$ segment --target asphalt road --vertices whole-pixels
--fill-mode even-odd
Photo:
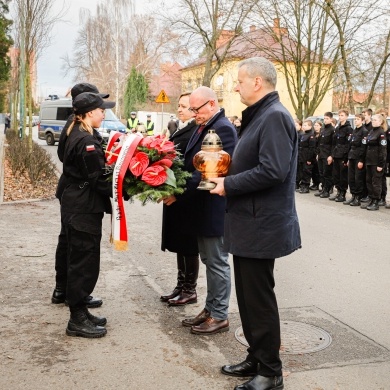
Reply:
[[[239,362],[245,355],[245,347],[236,340],[235,333],[240,324],[233,286],[230,310],[231,330],[227,333],[206,337],[191,335],[180,324],[180,320],[201,311],[206,291],[204,269],[201,265],[198,291],[199,303],[181,308],[169,308],[158,300],[159,295],[173,288],[176,273],[174,255],[160,251],[161,205],[151,204],[143,207],[137,202],[126,205],[130,248],[128,252],[114,252],[109,244],[110,220],[105,216],[102,246],[102,269],[95,293],[103,297],[105,304],[95,312],[108,316],[108,336],[98,340],[83,340],[70,338],[63,335],[68,315],[67,309],[49,303],[54,278],[53,261],[59,225],[58,202],[52,201],[0,206],[0,299],[2,324],[0,334],[3,341],[0,350],[0,387],[10,389],[54,389],[71,388],[122,389],[233,389],[242,379],[225,377],[218,372],[222,364]],[[310,353],[281,353],[285,371],[285,390],[386,390],[390,388],[390,292],[390,262],[387,242],[390,235],[390,210],[382,208],[372,212],[317,198],[311,194],[296,194],[303,247],[288,257],[277,260],[275,269],[276,287],[282,322],[292,321],[317,327],[329,333],[332,341],[326,349]],[[283,348],[291,342],[295,349],[298,341],[301,347],[314,341],[311,334],[295,334],[288,325],[282,337]],[[55,156],[57,146],[43,146]]]

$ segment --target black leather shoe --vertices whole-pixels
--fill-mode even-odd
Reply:
[[[360,200],[362,203],[366,203],[370,202],[371,198],[370,200],[370,197],[366,196],[366,197],[360,199]]]
[[[182,289],[181,287],[175,287],[173,291],[169,294],[160,296],[160,300],[163,302],[167,302],[167,301],[176,297],[181,293]]]
[[[102,306],[103,302],[101,298],[95,298],[91,296],[87,296],[84,300],[83,304],[84,303],[85,304],[87,308],[96,308]],[[68,303],[65,299],[65,305],[68,306]]]
[[[56,286],[54,290],[52,295],[51,302],[55,304],[60,304],[65,302],[66,294],[66,289]]]
[[[257,375],[258,367],[258,363],[253,362],[245,360],[245,361],[235,365],[226,365],[222,366],[221,371],[223,374],[236,377],[247,377],[251,376],[252,377],[256,375]]]
[[[234,390],[280,390],[284,389],[283,376],[265,377],[260,375],[256,375],[253,379],[235,387]]]

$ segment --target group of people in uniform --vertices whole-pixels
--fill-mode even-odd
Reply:
[[[302,121],[295,119],[299,146],[296,182],[296,191],[302,194],[310,193],[310,190],[317,190],[315,196],[321,198],[327,198],[332,201],[341,202],[345,205],[356,206],[369,210],[379,210],[380,206],[390,207],[386,202],[387,189],[386,174],[387,165],[390,160],[390,131],[387,124],[386,116],[382,111],[372,115],[372,109],[365,109],[362,114],[355,114],[353,127],[348,120],[349,114],[348,110],[342,108],[338,113],[338,122],[333,116],[332,112],[325,112],[323,123],[319,120],[314,122],[308,118]],[[351,195],[350,199],[346,198],[348,187]]]

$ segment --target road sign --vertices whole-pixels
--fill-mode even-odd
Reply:
[[[164,90],[161,90],[158,96],[155,101],[157,103],[170,103],[170,101]]]

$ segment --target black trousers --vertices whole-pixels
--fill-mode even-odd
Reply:
[[[328,165],[327,160],[326,158],[322,158],[318,159],[318,168],[319,170],[320,180],[324,189],[326,189],[326,191],[329,191],[333,185],[332,172],[333,168],[333,164]]]
[[[355,159],[350,159],[348,165],[348,180],[350,191],[352,195],[357,195],[360,197],[362,196],[364,188],[364,183],[366,179],[365,176],[366,173],[364,168],[359,170],[358,166],[359,160]]]
[[[68,242],[65,227],[61,220],[61,229],[60,233],[58,237],[58,242],[55,257],[56,284],[59,287],[65,290],[67,282],[67,254]]]
[[[67,249],[67,277],[66,296],[70,307],[81,306],[84,299],[92,293],[97,282],[100,268],[100,245],[102,233],[102,223],[103,213],[87,214],[80,214],[62,213],[62,219],[68,244]]]
[[[373,165],[371,165],[366,167],[366,181],[367,185],[368,195],[371,199],[378,200],[382,199],[381,198],[382,190],[382,177],[384,174],[384,169],[380,172],[377,171],[377,166]]]
[[[321,178],[320,177],[318,161],[316,160],[311,164],[313,165],[312,172],[312,179],[313,185],[315,185],[319,186],[321,182]]]
[[[281,343],[280,330],[280,322],[277,302],[274,290],[275,283],[273,274],[275,259],[260,259],[240,257],[234,255],[233,257],[235,276],[235,283],[237,299],[244,335],[249,345],[247,360],[260,363],[259,374],[266,377],[282,375],[282,363],[279,356],[279,351]]]
[[[309,186],[310,184],[311,178],[312,176],[313,164],[308,164],[305,162],[299,162],[298,165],[298,172],[300,180],[300,185],[303,186],[301,185]]]
[[[382,176],[382,186],[381,195],[381,199],[385,199],[387,195],[387,181],[386,170],[386,166],[385,166],[383,175]]]
[[[340,191],[342,192],[346,192],[348,188],[348,167],[344,164],[344,160],[343,159],[335,158],[333,162],[333,169],[332,173],[334,186]]]

